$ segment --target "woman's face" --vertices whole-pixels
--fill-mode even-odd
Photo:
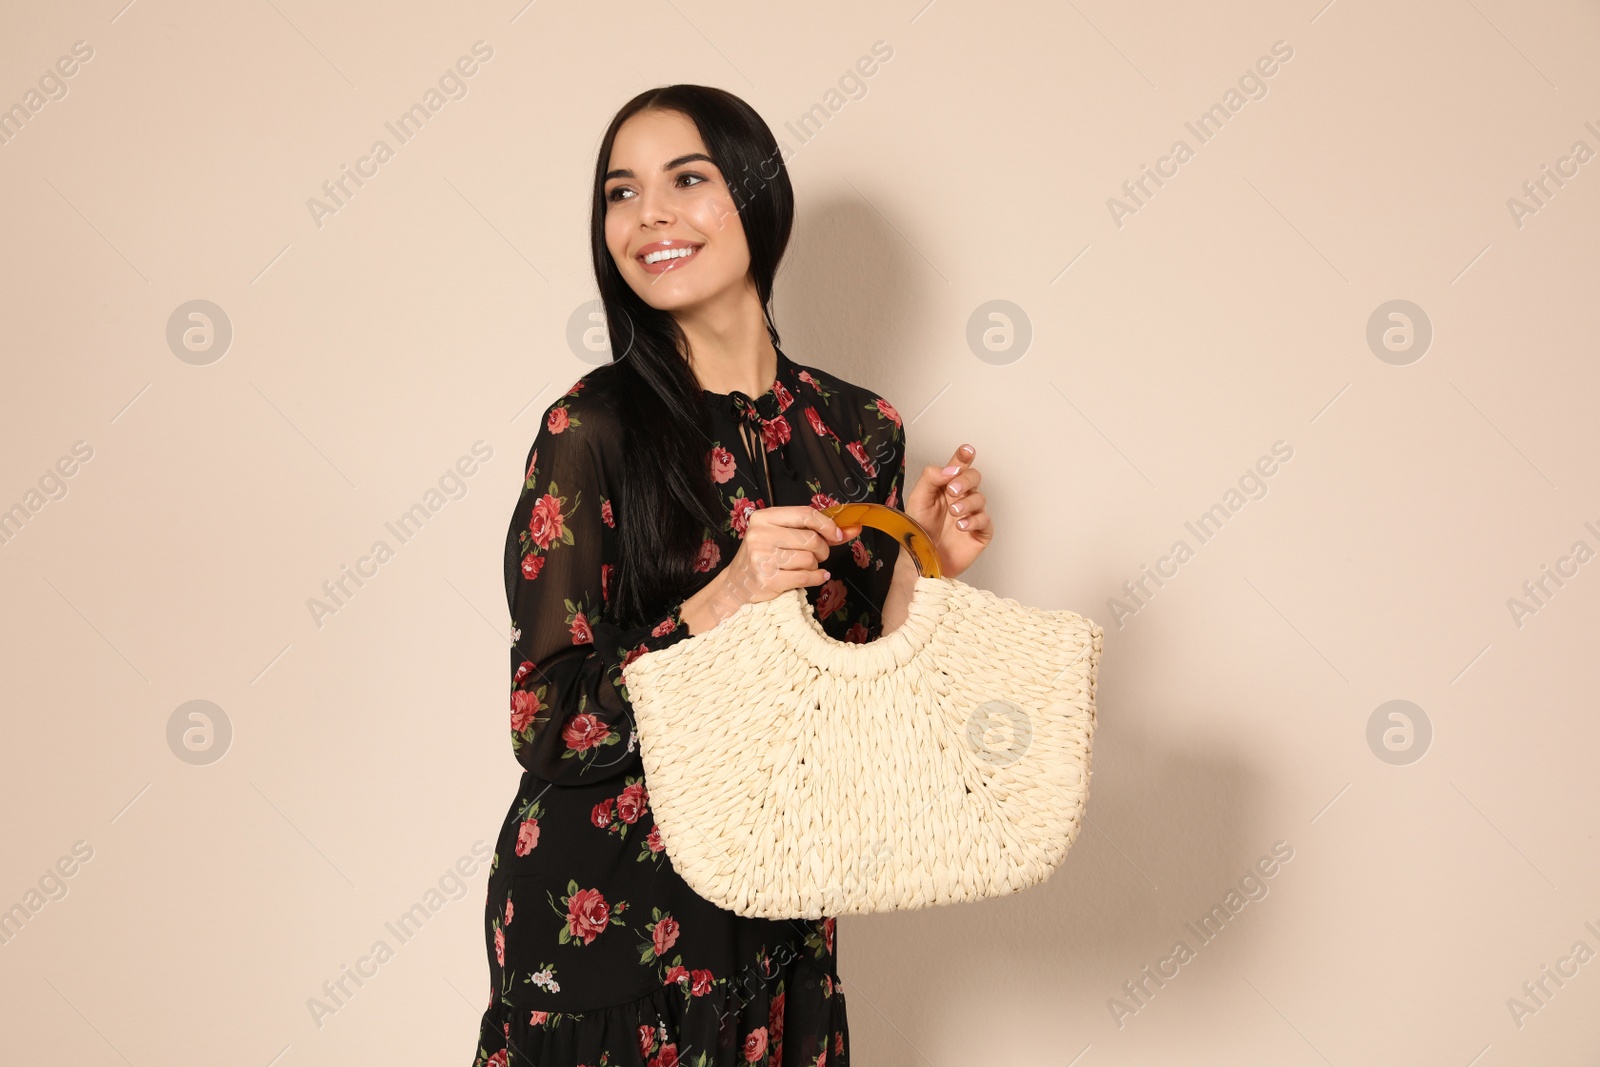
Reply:
[[[606,204],[605,235],[608,249],[624,278],[645,303],[659,310],[678,311],[704,306],[748,283],[750,260],[743,227],[724,176],[710,160],[694,123],[680,112],[645,110],[627,119],[615,134],[604,186]]]

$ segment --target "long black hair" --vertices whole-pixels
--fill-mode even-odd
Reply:
[[[708,154],[730,188],[749,249],[750,270],[774,347],[780,342],[770,309],[775,274],[790,237],[794,210],[793,192],[778,144],[766,123],[744,100],[723,90],[695,85],[677,84],[645,91],[627,102],[614,116],[599,147],[593,188],[591,242],[596,279],[612,344],[615,389],[624,428],[623,521],[618,529],[621,561],[613,603],[619,620],[638,625],[703,583],[706,575],[693,569],[707,527],[715,531],[724,522],[708,470],[709,424],[700,385],[687,361],[688,341],[671,313],[651,307],[633,291],[613,260],[605,238],[605,178],[616,133],[627,119],[646,109],[681,113],[696,126]]]

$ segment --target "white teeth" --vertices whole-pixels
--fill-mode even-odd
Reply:
[[[675,258],[682,258],[692,253],[696,249],[692,247],[683,247],[654,252],[643,257],[643,261],[647,264],[652,264]]]

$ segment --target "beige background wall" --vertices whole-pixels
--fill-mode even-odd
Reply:
[[[1107,627],[1090,820],[1063,869],[1041,888],[977,906],[842,920],[841,959],[858,1064],[1587,1065],[1600,1047],[1600,912],[1594,698],[1600,592],[1595,291],[1600,210],[1600,12],[1583,2],[977,4],[488,3],[383,5],[112,0],[0,12],[0,105],[40,105],[0,148],[5,389],[0,394],[0,506],[25,508],[0,550],[6,749],[0,907],[38,905],[0,950],[6,1062],[282,1065],[469,1062],[487,982],[477,841],[492,841],[520,773],[506,737],[502,537],[540,411],[599,357],[567,339],[592,291],[586,232],[592,153],[612,111],[650,84],[697,80],[743,94],[790,148],[800,216],[776,303],[787,352],[884,392],[908,418],[913,470],[974,441],[999,536],[968,580],[1038,605],[1074,607]],[[492,51],[408,143],[385,130],[480,41]],[[395,554],[320,626],[306,603],[382,538]],[[394,955],[320,1026],[306,1003],[382,939]],[[332,215],[306,205],[383,137],[394,154]],[[221,309],[232,339],[169,344],[169,322],[196,299]],[[1368,343],[1369,321],[1395,299],[1412,302],[1410,347]],[[1184,940],[1193,954],[1142,1004],[1123,990]],[[1150,197],[1122,192],[1183,139],[1192,153]],[[1244,883],[1226,931],[1206,945],[1187,927]],[[1571,176],[1519,216],[1507,202],[1558,165]],[[418,501],[438,507],[403,545],[384,527]],[[384,925],[421,901],[432,918],[404,943]],[[213,704],[211,736],[181,737],[191,700]],[[1203,144],[1186,126],[1216,103],[1227,124]],[[1205,544],[1185,526],[1219,503],[1227,521]],[[1522,989],[1548,965],[1572,975],[1535,1000]],[[893,55],[857,83],[844,77],[880,41]],[[828,121],[804,143],[787,126],[820,104]],[[1150,566],[1170,576],[1134,601],[1122,589]],[[481,441],[471,477],[440,479]],[[1281,842],[1271,879],[1246,877]],[[990,326],[1010,347],[968,344]]]

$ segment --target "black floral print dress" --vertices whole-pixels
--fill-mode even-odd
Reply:
[[[689,637],[678,600],[666,615],[637,626],[621,626],[608,607],[620,556],[622,429],[611,388],[615,363],[591,370],[548,409],[533,445],[506,543],[506,587],[512,619],[510,718],[512,748],[525,773],[499,836],[488,882],[485,929],[492,983],[473,1067],[649,1067],[753,1065],[757,1067],[849,1067],[845,996],[836,970],[836,919],[787,921],[743,918],[701,899],[677,875],[655,829],[622,669],[632,659]],[[701,584],[683,591],[684,600],[731,561],[755,508],[869,500],[901,508],[905,439],[901,417],[887,400],[825,372],[796,364],[779,350],[777,377],[764,395],[702,393],[708,409],[707,473],[727,506],[720,529],[707,529],[695,565]],[[824,561],[830,580],[806,590],[813,610],[829,636],[854,643],[876,639],[899,547],[893,537],[868,527]]]

